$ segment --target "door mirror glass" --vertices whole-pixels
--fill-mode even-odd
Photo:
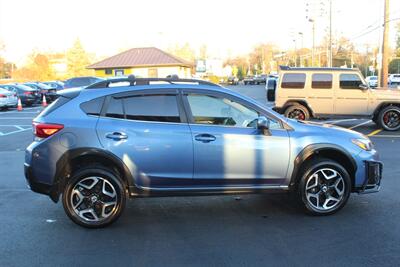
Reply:
[[[261,116],[257,118],[257,129],[262,130],[269,130],[270,126],[270,120],[267,118],[263,116]]]
[[[368,90],[369,87],[368,86],[364,84],[360,84],[359,87],[361,90]]]

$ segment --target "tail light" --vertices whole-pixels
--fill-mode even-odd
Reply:
[[[55,124],[41,123],[33,122],[33,127],[34,135],[40,138],[46,138],[53,135],[58,132],[64,128],[64,125],[60,124]]]
[[[6,98],[7,96],[3,94],[0,94],[0,98]]]
[[[30,91],[26,91],[25,90],[24,95],[30,95],[34,93]]]

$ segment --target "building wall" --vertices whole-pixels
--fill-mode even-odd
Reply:
[[[170,75],[175,74],[182,78],[191,78],[191,69],[187,67],[177,66],[169,66],[167,67],[156,67],[134,68],[124,68],[124,75],[128,75],[132,74],[139,77],[150,77],[152,73],[154,78],[164,78]],[[121,69],[111,69],[111,74],[106,74],[106,69],[95,69],[95,75],[99,77],[111,77],[115,76],[115,70],[123,70]]]

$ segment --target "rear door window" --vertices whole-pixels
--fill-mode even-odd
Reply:
[[[124,117],[123,105],[123,101],[121,98],[117,98],[111,97],[111,98],[108,105],[107,111],[105,115],[106,117],[117,118],[123,119]]]
[[[343,89],[360,89],[360,85],[363,84],[363,83],[359,75],[355,74],[340,74],[340,88]]]
[[[177,99],[175,95],[146,95],[144,96],[135,96],[124,99],[124,104],[126,119],[131,120],[147,121],[160,122],[171,122],[176,123],[180,122],[180,116],[178,108]]]
[[[305,85],[306,78],[306,74],[302,73],[287,73],[283,75],[282,83],[281,84],[281,88],[292,89],[303,89]]]
[[[331,89],[332,87],[332,74],[313,74],[312,77],[312,88],[315,89]]]

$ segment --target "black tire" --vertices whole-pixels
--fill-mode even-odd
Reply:
[[[118,174],[107,168],[100,165],[92,165],[77,170],[71,177],[65,186],[62,199],[64,209],[69,218],[78,225],[89,228],[99,228],[107,226],[116,221],[124,210],[126,203],[126,195],[123,184]],[[76,210],[84,213],[80,215],[76,212],[73,206],[75,201],[82,204],[76,205]],[[93,181],[91,185],[92,189],[87,189],[88,182]],[[107,211],[106,217],[102,218],[103,216]],[[95,182],[96,177],[99,182]],[[103,203],[113,203],[105,205]],[[79,195],[84,197],[80,199]],[[106,190],[106,194],[102,193]]]
[[[302,206],[308,214],[319,216],[329,215],[335,213],[344,207],[348,200],[351,192],[351,187],[352,185],[349,173],[347,171],[342,165],[332,160],[323,158],[313,159],[305,165],[301,174],[297,189],[297,197]],[[317,175],[321,185],[310,188],[310,185],[315,185],[314,181],[316,179],[315,175]],[[326,176],[334,176],[328,180]],[[318,195],[318,203],[317,198],[312,195]],[[331,202],[331,207],[327,206]],[[312,190],[316,190],[315,194]],[[337,185],[334,184],[338,181]],[[322,174],[323,171],[326,174]],[[338,174],[335,176],[335,172]],[[318,208],[322,204],[322,207]]]
[[[390,131],[396,131],[400,129],[400,107],[396,106],[387,106],[380,111],[377,118],[377,122],[378,126],[379,126],[385,130]]]
[[[307,108],[300,104],[295,104],[293,105],[292,105],[287,108],[286,109],[284,113],[285,117],[286,117],[298,120],[309,120],[310,116],[310,114]]]

